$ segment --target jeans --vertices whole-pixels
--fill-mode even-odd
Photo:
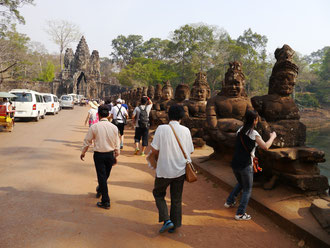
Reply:
[[[182,222],[182,196],[183,188],[185,177],[185,175],[175,178],[158,178],[156,177],[154,186],[153,193],[159,213],[159,222],[165,221],[170,219],[173,223],[175,227],[180,227]],[[170,217],[168,214],[168,210],[165,198],[166,194],[166,189],[170,184],[170,192],[171,202]]]
[[[110,203],[110,199],[108,193],[108,188],[107,181],[110,175],[111,170],[113,165],[115,161],[114,153],[112,152],[107,152],[103,153],[99,152],[94,152],[94,157],[93,155],[97,175],[99,187],[98,190],[102,195],[102,200],[101,198],[102,203]]]
[[[227,199],[227,204],[233,204],[240,191],[243,190],[241,199],[236,213],[237,215],[241,215],[245,213],[251,194],[252,190],[253,182],[253,172],[252,165],[251,165],[241,169],[233,169],[234,174],[238,182],[232,191]]]

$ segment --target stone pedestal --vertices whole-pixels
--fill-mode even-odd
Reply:
[[[270,149],[266,151],[259,149],[259,156],[262,168],[263,168],[265,176],[277,175],[280,180],[304,191],[314,191],[322,193],[329,188],[327,177],[321,175],[316,163],[324,162],[324,152],[311,147],[292,147],[290,148],[282,148]]]

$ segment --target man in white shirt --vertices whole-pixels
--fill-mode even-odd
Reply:
[[[112,123],[116,125],[118,128],[120,135],[121,142],[120,145],[120,149],[123,149],[124,133],[124,127],[125,127],[128,116],[128,113],[125,107],[122,106],[122,101],[119,97],[116,102],[117,102],[116,106],[112,107],[110,113],[111,114],[110,118],[112,118]]]
[[[108,193],[107,179],[108,179],[113,165],[116,164],[116,157],[119,156],[119,144],[120,144],[118,132],[118,128],[114,125],[108,121],[107,116],[108,118],[109,112],[107,105],[101,105],[98,109],[98,114],[100,118],[99,122],[91,126],[88,131],[84,140],[84,143],[80,157],[82,161],[83,160],[88,149],[94,141],[94,157],[93,155],[98,180],[97,197],[102,196],[101,202],[97,202],[97,206],[101,208],[110,209],[110,199]]]
[[[133,118],[135,125],[135,134],[134,139],[136,148],[135,150],[135,154],[136,156],[139,152],[140,148],[139,150],[140,141],[142,138],[141,156],[145,156],[145,150],[148,145],[149,131],[149,115],[152,108],[152,102],[150,98],[146,96],[142,96],[140,106],[136,107],[133,112]]]
[[[194,150],[194,148],[190,131],[187,127],[180,125],[181,120],[184,116],[185,112],[183,107],[178,105],[174,105],[170,107],[168,114],[170,121],[168,125],[160,125],[157,129],[153,140],[151,144],[152,149],[152,153],[158,154],[155,183],[154,186],[153,193],[159,213],[159,222],[165,221],[159,232],[162,233],[168,230],[171,234],[177,228],[181,226],[182,218],[182,194],[185,175],[186,161],[173,132],[170,125],[173,127],[187,156],[189,161],[191,162],[190,155]],[[166,190],[170,185],[171,204],[170,217],[168,214],[168,208],[165,200]]]

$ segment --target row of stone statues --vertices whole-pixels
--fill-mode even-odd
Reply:
[[[154,104],[151,114],[151,121],[154,126],[167,123],[167,111],[172,104],[179,104],[185,107],[186,116],[181,123],[191,130],[195,146],[210,145],[214,150],[213,157],[227,160],[231,159],[233,152],[237,130],[243,125],[243,120],[246,110],[255,109],[261,118],[258,129],[264,140],[268,140],[270,132],[275,131],[278,135],[269,151],[260,151],[259,156],[264,168],[264,175],[273,182],[266,187],[272,187],[277,178],[303,190],[322,192],[329,187],[327,178],[321,175],[316,163],[324,162],[324,152],[305,146],[306,134],[306,127],[300,120],[299,110],[291,96],[293,92],[299,68],[292,61],[294,51],[286,44],[280,49],[276,49],[275,54],[276,61],[269,82],[269,90],[267,95],[254,97],[250,100],[244,90],[245,79],[240,62],[231,62],[225,76],[221,91],[211,97],[211,91],[205,73],[199,72],[191,90],[184,84],[180,84],[176,87],[175,96],[169,81],[165,82],[163,86],[159,84],[155,87],[152,86],[134,89],[123,93],[121,97],[126,100],[131,109],[136,106],[143,95],[147,95],[153,100]]]

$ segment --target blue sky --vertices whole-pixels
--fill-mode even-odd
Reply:
[[[32,40],[43,43],[49,52],[57,52],[58,48],[53,44],[44,30],[46,26],[46,21],[52,19],[58,19],[70,21],[78,25],[85,36],[90,50],[98,50],[101,57],[107,57],[111,52],[111,41],[119,35],[140,34],[146,40],[152,37],[169,38],[170,32],[186,24],[199,23],[205,23],[223,28],[235,39],[249,28],[258,33],[267,36],[268,40],[267,53],[273,53],[276,48],[286,44],[290,45],[293,49],[305,55],[322,48],[330,45],[330,0],[238,0],[234,1],[224,0],[123,0],[116,1],[110,0],[35,0],[36,6],[25,6],[20,10],[26,21],[26,25],[19,25],[17,30],[28,35]],[[74,49],[77,44],[71,44]]]

